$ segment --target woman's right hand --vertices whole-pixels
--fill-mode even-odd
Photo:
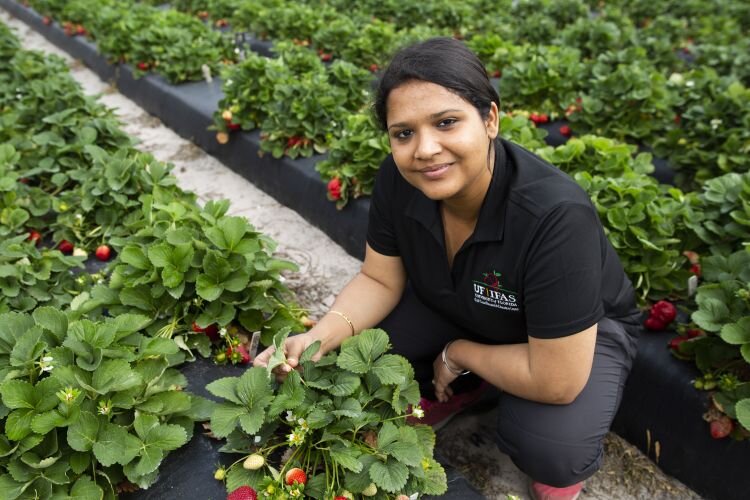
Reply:
[[[284,345],[286,362],[274,368],[273,372],[280,381],[286,378],[287,374],[299,367],[299,360],[305,349],[318,340],[312,330],[308,332],[288,337]],[[253,362],[253,366],[266,367],[272,355],[275,351],[275,346],[270,346],[256,356]],[[312,357],[312,361],[318,361],[324,353],[320,350]]]

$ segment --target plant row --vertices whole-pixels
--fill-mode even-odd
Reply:
[[[198,354],[222,363],[249,363],[249,334],[256,332],[264,346],[301,330],[303,311],[296,307],[279,274],[296,266],[273,257],[274,242],[256,231],[245,218],[227,216],[228,201],[213,201],[200,208],[193,195],[178,188],[170,166],[136,150],[110,111],[83,95],[60,59],[22,50],[5,26],[0,24],[0,143],[0,232],[4,237],[0,249],[0,487],[4,498],[112,498],[135,487],[148,488],[158,479],[159,467],[168,453],[190,441],[196,420],[210,420],[214,436],[230,438],[223,451],[243,455],[237,463],[264,459],[256,468],[235,466],[215,472],[229,490],[263,489],[271,499],[303,495],[323,499],[347,492],[385,499],[404,493],[445,492],[445,473],[432,457],[435,435],[429,427],[406,422],[419,416],[419,393],[410,364],[402,357],[387,354],[387,335],[381,331],[367,331],[313,367],[308,361],[315,351],[307,352],[304,380],[295,373],[282,384],[274,383],[269,369],[251,369],[241,377],[216,381],[207,388],[225,402],[218,404],[185,392],[187,381],[177,368]],[[95,248],[97,259],[111,262],[103,271],[91,274],[88,253]]]
[[[140,73],[154,70],[172,81],[194,80],[225,67],[225,94],[243,97],[239,113],[234,99],[224,100],[215,116],[222,142],[231,130],[262,128],[265,151],[293,157],[334,150],[337,156],[358,157],[337,175],[326,165],[319,169],[332,186],[339,204],[367,192],[372,179],[369,158],[383,157],[377,129],[361,119],[350,123],[330,109],[334,100],[343,114],[362,107],[360,91],[368,91],[370,81],[358,70],[339,71],[339,77],[289,82],[287,72],[270,79],[255,57],[240,69],[233,65],[244,58],[245,48],[239,38],[233,52],[231,39],[210,27],[229,25],[236,33],[304,45],[324,63],[347,61],[361,70],[377,71],[399,47],[439,34],[465,38],[469,46],[485,61],[489,73],[499,77],[503,105],[509,110],[528,110],[545,119],[568,119],[567,133],[594,134],[638,144],[652,149],[677,169],[676,184],[684,189],[693,189],[709,178],[731,171],[747,171],[748,121],[750,117],[748,67],[747,7],[727,0],[674,5],[666,0],[652,4],[667,7],[668,15],[654,16],[654,6],[619,2],[590,5],[585,1],[467,2],[458,7],[450,2],[411,3],[359,2],[354,7],[337,1],[273,2],[226,0],[176,1],[169,10],[135,2],[103,2],[101,11],[92,11],[84,1],[39,0],[31,2],[37,9],[62,21],[71,34],[82,33],[96,39],[100,50],[114,61],[131,61]],[[347,139],[366,129],[370,150]],[[276,110],[272,104],[293,96],[300,102]],[[264,125],[257,115],[277,117],[280,112],[284,116]],[[296,76],[307,73],[293,64],[287,69]],[[309,96],[331,95],[322,105]],[[346,182],[352,170],[359,170],[355,182]],[[305,129],[299,122],[317,122]],[[289,50],[283,46],[276,51],[281,55]],[[478,10],[492,15],[472,16]]]

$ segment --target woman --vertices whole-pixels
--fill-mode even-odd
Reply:
[[[463,375],[470,372],[501,390],[497,443],[530,478],[533,498],[577,498],[584,480],[600,468],[603,440],[619,405],[622,389],[635,353],[637,316],[633,290],[585,192],[570,177],[518,146],[498,138],[499,99],[479,59],[460,42],[439,37],[400,51],[380,78],[374,110],[389,135],[392,153],[381,166],[372,198],[365,259],[359,274],[344,288],[329,313],[309,332],[289,339],[286,345],[288,364],[279,368],[279,375],[294,369],[304,348],[320,339],[322,355],[362,329],[380,325],[390,334],[393,350],[411,360],[424,395],[438,399],[427,410],[440,419],[474,398],[477,392]],[[254,364],[265,365],[272,351],[265,350]]]

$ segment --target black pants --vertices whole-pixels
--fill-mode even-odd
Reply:
[[[602,442],[610,427],[621,400],[624,384],[635,356],[638,327],[637,317],[619,321],[605,318],[599,322],[594,360],[589,380],[580,395],[569,405],[556,405],[534,402],[505,393],[500,396],[496,439],[500,450],[509,455],[516,465],[534,480],[557,487],[565,487],[584,480],[594,474],[600,467],[603,454]],[[389,333],[393,353],[403,355],[412,363],[423,396],[434,400],[432,364],[447,342],[454,339],[466,339],[482,343],[490,343],[487,339],[465,331],[422,303],[408,287],[403,298],[394,310],[379,326]],[[455,393],[467,390],[481,382],[475,375],[458,378],[452,385]]]

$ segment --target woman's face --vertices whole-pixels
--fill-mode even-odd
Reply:
[[[391,90],[387,100],[387,124],[390,143],[395,162],[404,179],[431,199],[459,202],[474,196],[484,196],[492,175],[488,167],[488,148],[498,132],[498,110],[494,102],[486,120],[482,119],[477,109],[466,100],[442,86],[428,82],[413,80]]]

